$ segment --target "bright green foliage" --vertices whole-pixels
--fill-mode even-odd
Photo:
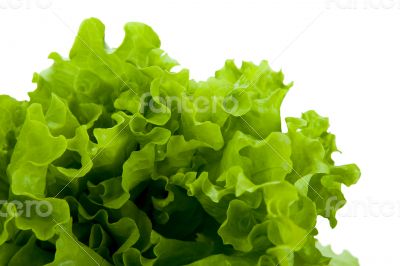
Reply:
[[[104,25],[96,19],[84,20],[68,59],[53,52],[49,57],[55,61],[50,68],[33,77],[38,89],[31,93],[29,102],[19,102],[7,96],[0,96],[0,194],[2,215],[0,219],[0,265],[148,265],[161,266],[188,265],[287,266],[358,265],[357,260],[347,253],[338,257],[327,248],[320,247],[317,240],[316,220],[318,215],[326,217],[334,228],[336,211],[345,203],[341,188],[356,183],[360,174],[356,165],[335,166],[330,154],[336,151],[335,136],[328,132],[328,120],[313,111],[305,112],[301,118],[286,118],[288,133],[281,130],[280,105],[291,84],[285,86],[283,74],[272,70],[264,60],[259,66],[245,61],[239,69],[231,60],[210,79],[204,82],[190,81],[187,69],[176,72],[171,70],[177,63],[161,50],[159,38],[150,27],[139,23],[130,23],[125,26],[126,36],[120,47],[111,50],[104,42]],[[33,212],[29,215],[24,205],[30,200],[43,201],[52,205],[52,212],[45,217]]]

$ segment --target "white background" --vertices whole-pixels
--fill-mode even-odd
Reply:
[[[259,1],[204,1],[110,1],[0,0],[0,94],[9,94],[19,99],[27,99],[26,93],[36,87],[31,83],[32,73],[48,67],[51,62],[46,58],[52,50],[67,56],[80,22],[86,17],[99,17],[106,24],[107,42],[112,46],[117,46],[123,38],[123,25],[129,21],[138,21],[150,24],[160,36],[163,48],[184,67],[191,69],[192,79],[205,79],[223,65],[225,59],[246,60],[257,62],[266,58],[276,70],[282,69],[286,75],[286,80],[296,82],[283,104],[282,116],[298,116],[306,110],[313,109],[330,118],[332,132],[336,134],[339,147],[343,153],[335,157],[338,163],[358,163],[364,175],[357,185],[345,190],[349,203],[339,214],[339,225],[332,231],[324,220],[319,221],[320,239],[323,244],[332,244],[336,252],[347,248],[360,259],[361,265],[370,266],[399,266],[400,210],[400,176],[398,167],[400,163],[400,80],[400,0],[345,0],[289,1],[285,0]]]

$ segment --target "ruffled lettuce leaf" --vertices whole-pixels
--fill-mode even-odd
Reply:
[[[273,71],[266,60],[257,65],[246,61],[239,68],[231,59],[207,81],[190,80],[189,70],[172,71],[178,63],[162,50],[159,37],[149,26],[139,23],[128,23],[125,27],[125,38],[119,47],[110,49],[105,42],[105,27],[99,20],[92,18],[82,23],[67,59],[56,53],[49,54],[54,65],[32,77],[37,86],[26,103],[0,95],[0,265],[143,265],[147,266],[210,265],[289,266],[358,265],[358,261],[346,252],[339,256],[318,244],[316,222],[318,216],[328,218],[333,228],[337,222],[335,214],[346,203],[341,187],[355,185],[361,173],[355,164],[336,166],[331,153],[338,151],[334,135],[328,131],[330,121],[313,111],[306,112],[299,118],[286,118],[288,132],[282,132],[280,105],[292,84],[285,84],[282,72]]]
[[[319,243],[317,243],[317,246],[321,253],[328,257],[331,257],[332,259],[329,264],[329,266],[359,266],[359,263],[357,259],[351,255],[348,251],[344,251],[340,254],[336,254],[331,248],[330,246],[323,246]]]

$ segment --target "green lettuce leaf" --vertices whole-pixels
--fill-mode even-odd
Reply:
[[[273,266],[301,266],[358,265],[358,261],[347,252],[338,255],[318,243],[317,216],[326,217],[333,228],[337,223],[336,212],[346,203],[341,187],[356,184],[361,172],[355,164],[335,165],[331,154],[338,151],[335,136],[329,132],[329,120],[313,111],[304,112],[300,118],[286,118],[287,132],[282,131],[280,105],[293,84],[285,84],[283,73],[272,70],[266,60],[258,64],[244,61],[239,68],[231,59],[207,81],[192,81],[188,70],[172,70],[179,64],[162,50],[159,37],[149,26],[137,22],[125,24],[125,39],[119,47],[110,49],[105,42],[105,26],[96,18],[83,21],[68,58],[52,52],[49,57],[54,62],[48,69],[34,74],[33,81],[37,87],[30,95],[30,101],[18,101],[8,96],[0,96],[0,265],[57,265],[178,266],[182,265]]]

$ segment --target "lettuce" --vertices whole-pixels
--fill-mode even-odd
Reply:
[[[287,132],[282,132],[280,105],[292,84],[285,84],[283,74],[272,70],[265,60],[258,65],[245,61],[239,68],[230,59],[212,78],[202,82],[190,80],[188,70],[173,71],[177,63],[160,48],[160,39],[150,27],[140,23],[128,23],[125,27],[126,36],[119,48],[111,49],[104,42],[104,26],[97,18],[83,21],[68,59],[54,52],[49,56],[55,63],[49,68],[33,76],[38,88],[29,94],[30,101],[18,101],[8,96],[0,96],[0,265],[192,265],[264,265],[268,266],[313,265],[358,265],[358,261],[348,253],[339,256],[318,244],[316,222],[318,215],[327,218],[333,228],[337,222],[334,214],[346,203],[340,187],[355,185],[361,173],[355,164],[336,166],[330,155],[337,150],[334,135],[328,132],[329,120],[313,111],[304,112],[300,118],[286,118]]]

